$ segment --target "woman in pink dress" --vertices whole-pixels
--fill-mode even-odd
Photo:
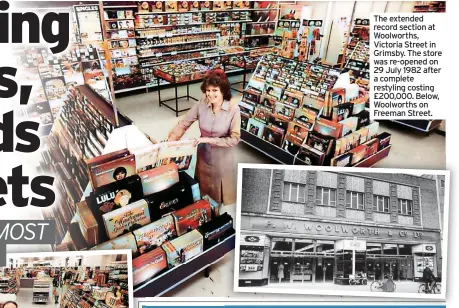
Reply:
[[[202,195],[208,195],[217,202],[227,204],[236,203],[236,167],[234,148],[240,141],[240,129],[241,123],[239,104],[231,102],[231,93],[230,84],[226,75],[223,70],[212,70],[207,73],[201,85],[201,92],[206,95],[189,110],[183,119],[169,133],[168,141],[175,141],[180,139],[186,131],[195,121],[199,122],[201,136],[195,140],[198,145],[195,177],[199,182]]]

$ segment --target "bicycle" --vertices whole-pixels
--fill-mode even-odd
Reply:
[[[426,288],[425,283],[422,283],[419,288],[418,291],[418,293],[424,293],[429,294],[427,293],[441,294],[441,283],[438,283],[435,279],[430,285],[430,286],[426,291]]]
[[[368,282],[366,276],[359,276],[349,275],[349,284],[352,285],[367,285]]]
[[[392,277],[388,277],[390,278],[381,279],[373,282],[370,286],[371,291],[374,292],[394,292],[396,289],[396,285],[394,281],[393,282]]]

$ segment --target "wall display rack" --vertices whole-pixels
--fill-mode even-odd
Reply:
[[[82,197],[89,180],[84,167],[84,159],[100,155],[104,148],[111,133],[116,126],[114,110],[112,106],[87,85],[69,88],[68,96],[58,117],[54,122],[51,134],[43,138],[45,146],[41,153],[40,162],[37,168],[39,173],[53,173],[56,180],[56,204],[51,208],[42,210],[45,219],[55,219],[58,244],[63,239],[70,226],[70,222],[76,211],[76,205]],[[119,114],[119,121],[121,126],[130,124],[130,120]]]
[[[333,87],[341,72],[325,66],[304,63],[268,54],[260,61],[239,103],[241,110],[241,140],[282,164],[328,165],[335,166],[370,166],[387,156],[390,150],[390,134],[385,133],[378,134],[379,123],[370,121],[366,105],[368,97],[364,90],[349,85],[349,89]]]
[[[163,79],[160,84],[153,74],[153,66],[185,60],[196,60],[220,55],[225,53],[225,49],[240,46],[249,50],[261,48],[272,45],[271,38],[275,28],[279,6],[277,2],[263,1],[246,2],[242,1],[227,2],[215,1],[206,1],[207,7],[198,3],[172,2],[165,3],[153,1],[121,5],[111,2],[104,3],[102,21],[106,27],[105,38],[108,42],[105,52],[109,52],[112,59],[113,82],[115,93],[121,93],[133,90],[155,88],[159,85],[168,85]]]

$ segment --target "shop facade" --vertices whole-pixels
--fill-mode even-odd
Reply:
[[[244,169],[244,181],[243,188],[240,251],[254,245],[263,246],[263,253],[256,255],[257,260],[240,257],[239,286],[245,286],[284,283],[323,283],[348,284],[350,275],[366,274],[369,280],[378,280],[389,276],[398,281],[417,281],[422,278],[423,269],[427,266],[433,270],[435,276],[441,277],[441,235],[440,220],[443,212],[441,179],[433,179],[391,174],[348,173],[260,169]],[[251,263],[258,266],[243,268]],[[263,208],[263,200],[268,202]]]

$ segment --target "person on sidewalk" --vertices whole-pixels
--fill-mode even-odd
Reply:
[[[280,265],[278,267],[278,275],[279,283],[281,283],[281,280],[284,279],[284,266],[281,262]]]
[[[193,105],[182,120],[171,130],[168,136],[168,141],[176,141],[180,139],[194,122],[198,120],[201,136],[194,141],[198,147],[195,177],[199,184],[202,196],[207,195],[217,202],[227,205],[236,203],[236,171],[235,154],[233,150],[240,140],[240,131],[241,123],[240,110],[237,102],[231,102],[231,90],[229,81],[223,70],[216,69],[208,71],[201,85],[201,90],[204,95],[199,103]]]

